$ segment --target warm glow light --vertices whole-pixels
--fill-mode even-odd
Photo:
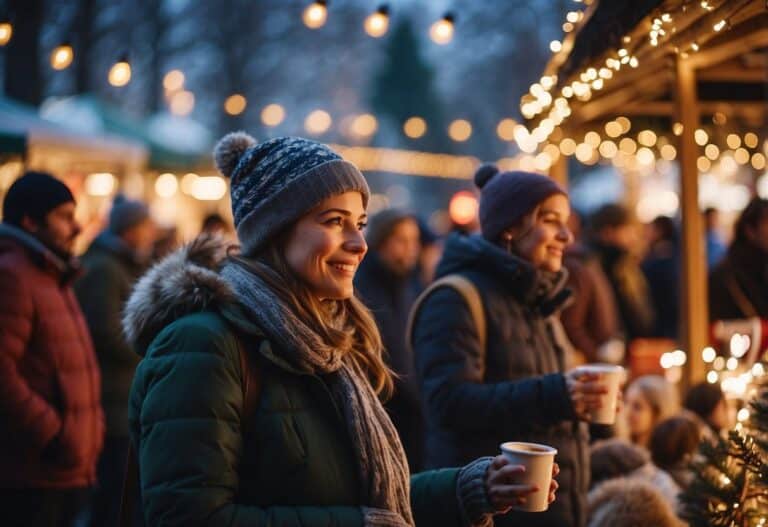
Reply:
[[[705,363],[709,363],[713,362],[716,356],[716,351],[711,347],[705,347],[702,351],[702,358]]]
[[[623,133],[625,134],[629,132],[631,128],[631,122],[628,118],[621,116],[615,119],[615,121],[621,126],[622,132]]]
[[[676,150],[674,146],[670,144],[666,144],[661,147],[660,152],[662,159],[669,161],[673,161],[676,157]]]
[[[8,44],[13,34],[13,27],[11,23],[7,21],[2,21],[0,24],[0,46],[4,46]]]
[[[61,44],[52,51],[50,58],[51,67],[56,70],[65,70],[72,62],[74,57],[73,48],[68,44]]]
[[[496,131],[499,138],[505,141],[512,141],[514,138],[514,130],[517,123],[513,119],[505,118],[498,123]]]
[[[449,127],[448,131],[449,135],[454,141],[461,142],[468,140],[471,136],[472,132],[472,127],[469,121],[462,119],[457,119],[452,122]]]
[[[673,125],[672,130],[674,135],[679,137],[682,133],[684,128],[683,124],[679,122],[675,122]]]
[[[556,40],[552,40],[549,45],[550,49],[553,53],[558,53],[562,48],[562,44],[560,41]]]
[[[594,149],[599,146],[601,142],[601,138],[598,132],[590,131],[585,134],[584,142],[590,145]]]
[[[618,122],[614,121],[610,121],[605,124],[605,131],[608,136],[612,138],[616,138],[622,134],[622,126]]]
[[[193,93],[189,91],[179,91],[172,95],[169,102],[169,107],[172,114],[179,116],[187,116],[193,111],[195,104],[195,98]]]
[[[737,419],[739,422],[743,422],[749,419],[750,414],[748,409],[746,408],[742,408],[738,411],[737,415]]]
[[[715,371],[711,371],[707,373],[706,379],[708,383],[713,384],[717,383],[719,379],[719,375]]]
[[[311,29],[317,29],[321,27],[326,23],[327,17],[327,2],[321,0],[317,0],[311,4],[304,10],[302,18],[305,25]]]
[[[708,144],[705,148],[705,154],[709,159],[714,161],[715,160],[719,157],[720,150],[719,149],[716,145],[712,144]]]
[[[449,203],[449,215],[452,221],[458,225],[466,225],[473,222],[476,219],[478,210],[478,201],[474,194],[468,191],[460,191],[453,196]]]
[[[577,146],[575,141],[570,138],[566,138],[561,141],[559,146],[560,152],[564,155],[570,156],[574,154]]]
[[[655,157],[653,151],[646,147],[643,147],[638,150],[636,155],[639,163],[642,165],[648,166],[652,165],[655,161]]]
[[[403,130],[406,136],[413,139],[417,139],[421,137],[426,133],[427,129],[427,125],[424,119],[420,117],[414,116],[406,120],[403,126]]]
[[[738,164],[744,165],[749,163],[750,157],[749,152],[744,148],[738,148],[734,153],[734,158]]]
[[[737,134],[731,133],[726,138],[726,142],[729,148],[734,149],[734,150],[740,147],[741,145],[741,139]]]
[[[128,84],[131,79],[131,66],[125,57],[111,67],[108,74],[108,80],[111,85],[117,87],[122,87]]]
[[[647,147],[651,147],[655,145],[657,141],[657,137],[655,133],[651,130],[644,130],[638,133],[638,142],[642,145]]]
[[[707,144],[709,137],[705,130],[701,129],[697,129],[694,134],[695,141],[699,146],[703,146]]]
[[[624,137],[619,144],[619,149],[624,153],[631,155],[635,153],[637,149],[637,145],[634,140],[628,137]]]
[[[164,198],[169,198],[175,195],[179,187],[178,181],[174,174],[170,173],[164,173],[159,176],[155,182],[155,191],[158,196]]]
[[[766,158],[763,154],[758,152],[752,155],[751,161],[752,165],[755,170],[761,170],[765,169],[766,165]]]
[[[194,182],[198,179],[198,175],[194,173],[187,173],[182,177],[180,186],[183,193],[190,195],[192,195],[194,184]]]
[[[710,160],[705,157],[701,156],[697,158],[697,167],[700,172],[708,172],[711,168],[711,164]]]
[[[283,122],[285,115],[285,110],[281,105],[274,103],[264,107],[261,112],[261,119],[263,124],[272,127],[276,126]]]
[[[239,94],[233,94],[226,99],[224,106],[226,113],[233,116],[241,114],[245,109],[247,105],[247,100],[243,95]]]
[[[226,181],[221,177],[215,176],[196,177],[191,186],[191,195],[198,200],[213,201],[221,199],[226,194],[227,188]]]
[[[579,143],[576,148],[575,155],[578,160],[583,163],[587,163],[592,157],[594,152],[592,146],[586,143]]]
[[[436,43],[440,45],[444,45],[449,43],[452,40],[454,32],[454,17],[450,14],[446,14],[444,17],[432,24],[430,31],[430,38]]]
[[[611,159],[618,153],[618,148],[614,142],[608,140],[601,143],[599,149],[600,154],[605,158]]]
[[[382,37],[388,31],[389,22],[388,7],[384,5],[378,8],[375,12],[371,14],[365,19],[364,28],[367,34],[372,37],[377,38]]]
[[[713,29],[717,32],[721,31],[725,27],[727,23],[726,20],[723,19],[716,23],[713,27]]]
[[[351,131],[355,136],[362,137],[370,137],[377,131],[378,123],[375,117],[370,114],[363,114],[354,118],[351,125]]]
[[[321,134],[327,131],[332,124],[332,119],[329,113],[323,110],[318,109],[311,112],[306,118],[304,124],[305,130],[309,133],[315,135]]]
[[[172,70],[166,73],[163,80],[163,85],[166,91],[172,93],[183,89],[185,81],[185,76],[183,72],[176,69],[177,70]]]
[[[92,196],[107,196],[111,195],[116,185],[115,177],[110,173],[92,173],[87,176],[85,180],[85,185],[86,193]]]
[[[758,137],[755,133],[749,132],[745,134],[744,139],[744,144],[749,148],[756,148],[758,144]]]

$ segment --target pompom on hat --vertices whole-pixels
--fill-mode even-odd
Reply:
[[[567,195],[564,189],[549,177],[539,174],[520,171],[501,172],[494,164],[484,164],[479,167],[474,176],[474,181],[481,192],[479,216],[483,237],[492,242],[497,242],[504,230],[516,224],[519,220],[532,211],[542,201],[555,194]]]
[[[358,169],[323,144],[299,137],[279,137],[259,143],[245,132],[235,132],[226,135],[218,142],[214,150],[214,160],[219,171],[230,180],[230,189],[234,222],[244,255],[257,254],[274,236],[288,227],[321,202],[329,197],[351,191],[360,192],[366,208],[370,193],[366,180]]]

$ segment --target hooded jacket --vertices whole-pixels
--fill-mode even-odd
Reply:
[[[507,253],[479,236],[465,236],[454,234],[447,239],[444,255],[437,269],[437,278],[456,272],[472,281],[477,288],[484,305],[487,328],[487,350],[480,350],[478,337],[470,311],[460,294],[451,288],[439,288],[425,299],[415,320],[413,339],[418,374],[427,415],[427,467],[441,467],[461,464],[484,452],[498,451],[501,442],[513,440],[547,444],[558,449],[556,460],[561,470],[557,498],[546,513],[514,513],[495,520],[497,525],[534,525],[581,526],[585,525],[585,500],[588,487],[589,466],[586,425],[577,424],[563,374],[567,343],[556,314],[569,295],[564,285],[567,272],[552,275],[537,271],[528,263]]]
[[[21,228],[0,223],[0,380],[0,488],[85,488],[96,482],[96,462],[102,447],[104,431],[104,418],[100,403],[100,376],[88,330],[71,286],[76,271]]]
[[[231,289],[217,273],[224,251],[214,240],[197,241],[166,258],[141,279],[127,305],[124,326],[127,337],[142,357],[131,388],[129,415],[130,435],[139,460],[140,488],[147,525],[172,526],[259,526],[308,527],[317,526],[360,527],[364,523],[356,456],[340,409],[321,376],[295,370],[274,351],[282,344],[258,337],[258,328],[248,335],[239,330],[248,324]],[[417,525],[462,526],[462,515],[457,494],[458,468],[415,475],[411,479],[411,503]],[[260,383],[255,415],[244,416],[240,352],[254,354]]]

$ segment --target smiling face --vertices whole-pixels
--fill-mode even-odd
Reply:
[[[516,254],[533,264],[538,269],[556,273],[562,268],[563,253],[573,238],[567,224],[570,214],[570,207],[567,197],[561,194],[554,194],[541,202],[532,221],[534,222],[522,234],[513,230],[506,232],[513,240],[517,238],[513,247]]]
[[[328,299],[341,300],[350,298],[353,294],[353,279],[358,267],[367,251],[367,247],[362,233],[367,217],[360,192],[348,192],[326,199],[295,223],[288,236],[284,251],[286,261],[290,269],[302,280],[312,293],[322,300]]]

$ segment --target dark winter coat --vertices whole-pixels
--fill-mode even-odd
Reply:
[[[423,443],[424,439],[423,418],[418,392],[414,361],[410,348],[406,346],[405,335],[409,311],[415,299],[416,293],[409,276],[401,277],[389,270],[381,260],[375,251],[367,254],[355,278],[355,289],[358,296],[372,312],[378,326],[386,352],[387,363],[398,376],[394,395],[385,406],[401,438],[412,472],[421,469],[423,459]]]
[[[676,339],[679,331],[679,311],[680,257],[678,245],[672,242],[659,243],[657,248],[651,252],[643,262],[641,268],[646,278],[655,315],[654,329],[651,336]]]
[[[93,341],[102,376],[102,404],[105,412],[108,436],[128,437],[127,415],[128,411],[128,396],[135,369],[140,359],[123,337],[121,321],[123,306],[129,295],[134,283],[141,274],[143,266],[137,262],[131,249],[117,237],[108,233],[102,233],[94,241],[81,259],[85,273],[75,284],[75,291],[86,319]]]
[[[589,362],[597,361],[600,346],[619,335],[616,303],[612,289],[595,255],[591,253],[583,246],[577,245],[567,251],[564,263],[569,272],[568,286],[573,292],[572,300],[562,312],[562,323],[570,340],[576,348],[584,354]]]
[[[564,377],[564,343],[555,335],[562,335],[562,328],[558,328],[557,310],[568,296],[563,287],[566,272],[549,278],[535,271],[530,265],[477,236],[452,235],[447,241],[444,255],[437,269],[437,277],[459,272],[476,285],[483,301],[487,323],[487,350],[480,350],[477,333],[468,307],[459,293],[450,288],[440,288],[426,299],[415,321],[414,344],[417,368],[427,412],[427,463],[430,468],[463,464],[483,453],[498,451],[501,442],[515,440],[548,444],[559,450],[556,459],[561,468],[558,497],[546,513],[527,514],[516,513],[495,520],[497,525],[528,525],[583,526],[585,522],[585,501],[589,481],[588,437],[586,426],[576,422]]]
[[[768,319],[768,253],[746,244],[735,242],[730,248],[727,255],[715,268],[710,275],[709,282],[709,301],[710,321],[748,318],[756,316],[762,319]],[[738,294],[734,290],[741,292],[747,302],[737,301]]]
[[[638,262],[626,251],[611,245],[596,243],[592,247],[598,255],[604,272],[612,287],[618,308],[621,322],[627,342],[638,338],[651,336],[654,329],[655,318],[648,284]]]
[[[104,418],[99,401],[100,377],[87,327],[71,287],[73,269],[23,230],[0,223],[0,432],[0,488],[82,488],[94,485],[96,462],[103,444]]]
[[[294,370],[273,351],[273,342],[237,333],[233,328],[249,323],[238,312],[231,290],[215,272],[202,266],[213,259],[210,255],[187,257],[186,249],[179,251],[150,272],[158,280],[138,289],[148,295],[126,314],[126,331],[131,341],[140,344],[142,359],[132,385],[129,414],[131,439],[138,451],[142,499],[148,526],[204,526],[359,527],[363,525],[357,459],[340,409],[327,387],[325,377]],[[411,500],[417,525],[460,526],[461,515],[456,494],[457,468],[415,475],[411,480]],[[258,365],[259,393],[256,414],[244,417],[240,345],[247,354],[254,354]]]

